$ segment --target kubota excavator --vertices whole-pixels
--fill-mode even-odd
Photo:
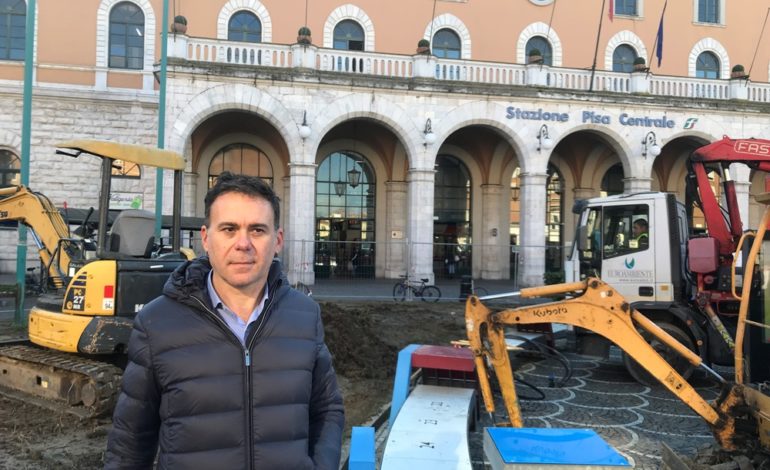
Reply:
[[[73,157],[85,154],[101,158],[101,181],[95,241],[87,215],[76,235],[70,234],[69,227],[59,212],[46,196],[21,186],[0,189],[0,221],[14,221],[30,227],[43,267],[44,284],[49,291],[39,296],[29,315],[28,333],[31,344],[0,347],[0,388],[10,393],[57,403],[82,416],[93,416],[109,412],[114,404],[122,370],[116,365],[125,351],[135,315],[145,303],[160,295],[162,287],[171,272],[186,259],[192,257],[192,250],[180,248],[181,181],[185,163],[180,154],[160,149],[105,141],[77,140],[57,144],[57,153]],[[155,222],[153,213],[140,210],[122,210],[108,228],[108,219],[112,167],[120,163],[174,170],[173,214],[169,249],[154,239]]]
[[[567,282],[593,277],[600,278],[621,293],[632,306],[701,357],[706,364],[732,366],[739,302],[733,291],[733,284],[740,286],[741,267],[732,268],[735,250],[743,233],[735,185],[727,172],[731,164],[744,164],[756,171],[770,173],[770,140],[725,138],[694,150],[687,160],[687,197],[692,203],[685,205],[677,201],[674,194],[652,191],[578,200],[573,210],[578,216],[574,251],[566,266]],[[582,351],[607,357],[610,345],[603,337],[578,330],[577,340]],[[623,354],[624,362],[631,375],[640,382],[655,382],[628,354]],[[690,224],[693,203],[701,208],[708,235],[696,233]],[[689,362],[676,355],[666,358],[686,379],[694,368]],[[639,220],[649,226],[648,243],[639,243],[634,238],[632,228]],[[723,194],[714,194],[712,179],[717,174]],[[654,338],[647,335],[653,346],[663,350]]]
[[[733,271],[737,259],[743,258],[744,274],[742,289],[736,296],[740,302],[737,316],[734,355],[735,372],[732,380],[724,379],[705,364],[703,359],[631,306],[628,300],[613,287],[595,277],[579,282],[525,289],[520,292],[522,297],[545,297],[555,295],[568,295],[571,299],[499,311],[491,311],[475,296],[469,297],[466,304],[466,327],[470,348],[473,353],[486,410],[493,414],[495,407],[486,365],[493,367],[499,384],[511,426],[521,427],[522,423],[514,381],[503,330],[508,326],[548,322],[562,323],[580,327],[600,335],[616,345],[643,367],[652,376],[705,420],[711,428],[718,443],[727,450],[743,449],[747,443],[754,443],[765,449],[770,449],[770,400],[766,379],[770,369],[770,236],[766,236],[770,217],[770,209],[768,205],[756,233],[745,233],[737,244],[732,263]],[[722,382],[722,395],[713,403],[707,402],[647,340],[651,337],[666,349],[665,355],[677,354],[694,366],[703,368]],[[762,203],[770,205],[770,192],[756,198]],[[715,250],[703,255],[717,257],[725,255]],[[751,242],[748,252],[743,252],[742,247],[747,240]],[[735,290],[735,275],[731,286]]]

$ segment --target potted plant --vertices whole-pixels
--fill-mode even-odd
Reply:
[[[299,44],[308,45],[312,44],[311,30],[307,26],[303,26],[298,30],[297,43]]]
[[[533,64],[539,64],[543,63],[543,59],[542,54],[540,50],[536,48],[532,48],[528,53],[528,63]]]
[[[645,58],[640,56],[639,56],[634,59],[633,64],[633,71],[645,71],[647,70]]]
[[[417,54],[428,55],[431,53],[430,46],[430,41],[426,39],[420,39],[418,42],[416,52]]]
[[[175,16],[172,24],[170,28],[172,33],[178,33],[185,34],[187,30],[187,19],[181,15]]]
[[[745,70],[744,66],[740,64],[737,64],[731,68],[731,78],[747,78],[748,76],[745,71]]]

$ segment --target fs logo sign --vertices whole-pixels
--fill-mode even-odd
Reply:
[[[683,125],[684,130],[685,129],[693,129],[697,123],[698,122],[698,118],[691,117],[686,119]]]
[[[628,269],[633,269],[635,265],[635,259],[633,258],[626,258],[624,261],[625,267]]]

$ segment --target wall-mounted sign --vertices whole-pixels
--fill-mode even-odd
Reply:
[[[112,192],[110,196],[109,208],[117,210],[132,209],[143,209],[143,193],[117,192]]]
[[[543,121],[566,122],[569,120],[569,114],[565,113],[551,112],[545,111],[541,108],[534,110],[524,110],[509,105],[506,110],[506,119],[518,119]]]

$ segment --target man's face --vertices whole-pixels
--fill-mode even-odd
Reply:
[[[633,236],[636,237],[645,232],[645,231],[640,224],[635,224],[637,223],[633,224],[632,229]]]
[[[271,204],[263,198],[250,196],[236,192],[228,192],[219,196],[210,207],[209,225],[202,227],[201,232],[203,246],[208,254],[213,271],[214,286],[219,289],[226,289],[230,288],[256,295],[264,286],[273,257],[283,248],[283,232],[274,228],[274,215]]]

